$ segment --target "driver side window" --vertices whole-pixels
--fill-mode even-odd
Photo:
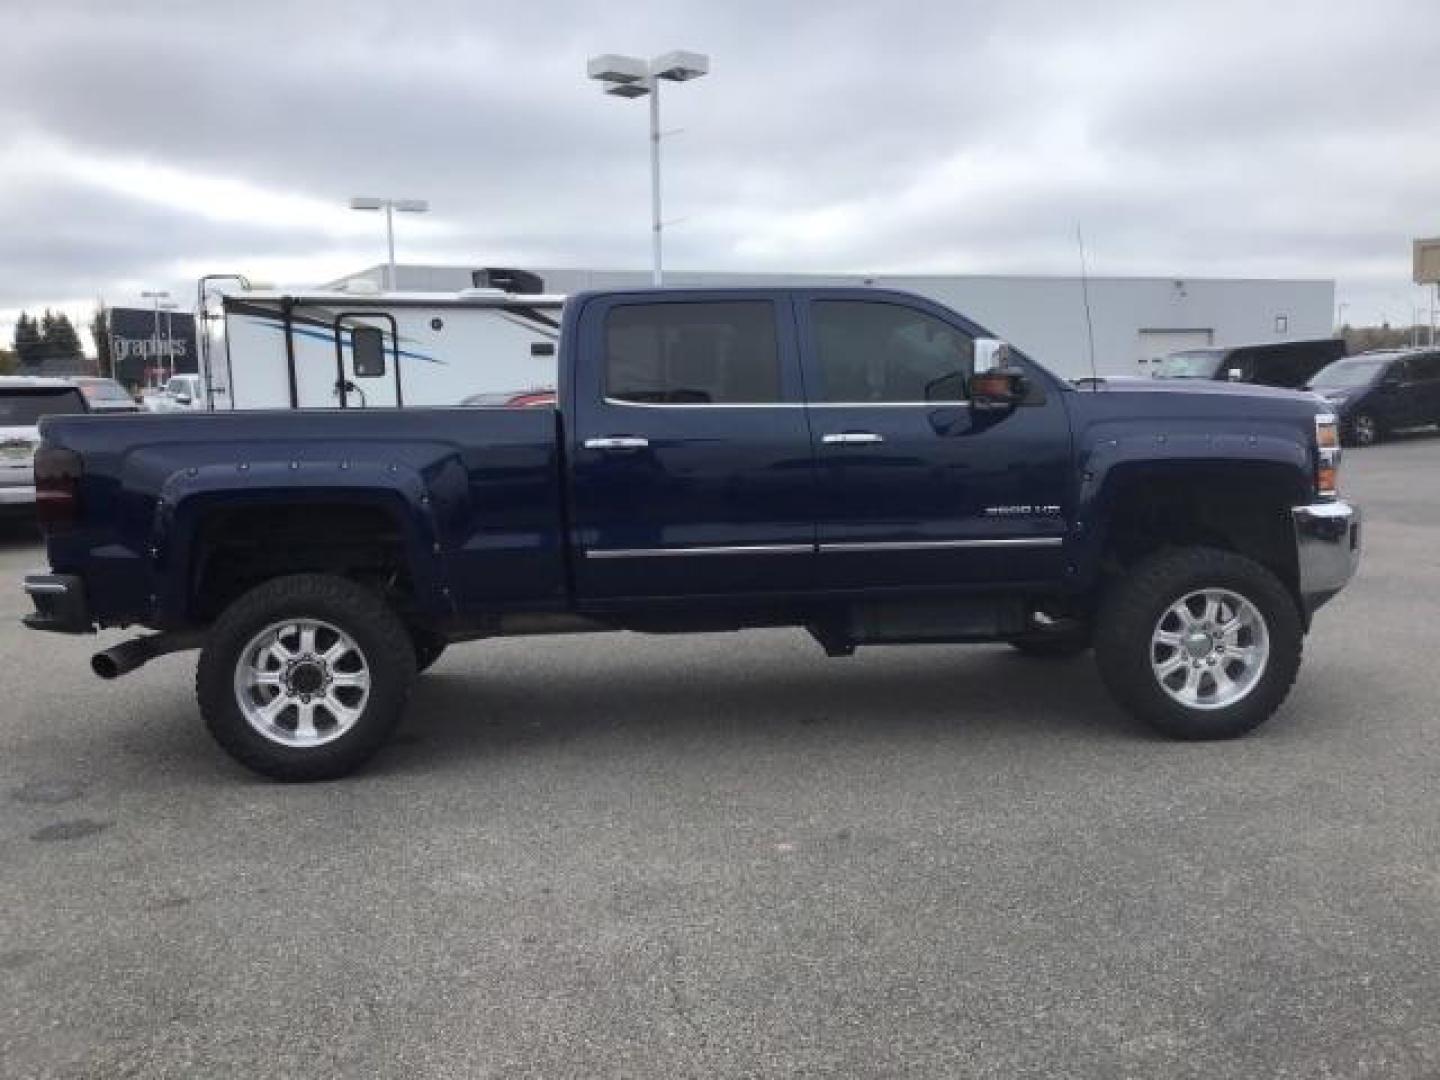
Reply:
[[[964,401],[967,397],[975,363],[975,339],[947,323],[923,312],[892,302],[848,301],[814,301],[811,308],[821,385],[811,400],[830,403],[915,403]]]

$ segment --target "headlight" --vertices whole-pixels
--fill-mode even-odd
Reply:
[[[1335,499],[1338,495],[1338,468],[1341,455],[1338,418],[1332,413],[1319,413],[1315,419],[1316,441],[1316,495],[1322,499]]]

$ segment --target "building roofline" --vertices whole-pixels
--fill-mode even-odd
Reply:
[[[1024,273],[918,272],[893,272],[869,270],[790,270],[682,269],[670,268],[667,273],[675,276],[696,275],[719,275],[755,278],[827,278],[840,277],[894,281],[947,279],[968,280],[1028,280],[1063,281],[1080,280],[1080,273]],[[1182,282],[1188,284],[1336,284],[1335,278],[1315,277],[1197,275],[1181,273],[1126,274],[1088,274],[1089,282]],[[601,267],[532,264],[519,268],[539,273],[546,271],[589,274],[624,274],[649,275],[649,268]],[[459,263],[396,263],[396,270],[443,271],[474,271],[483,267]],[[319,287],[328,290],[350,279],[386,270],[386,264],[374,264]]]

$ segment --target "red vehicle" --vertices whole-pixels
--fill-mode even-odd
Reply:
[[[557,399],[554,388],[536,388],[527,391],[477,394],[465,399],[461,404],[468,407],[497,407],[512,408],[555,407]]]

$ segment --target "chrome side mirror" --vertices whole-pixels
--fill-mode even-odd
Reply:
[[[979,374],[1009,367],[1012,363],[1011,346],[1003,340],[994,338],[977,338],[974,347],[974,373]]]

